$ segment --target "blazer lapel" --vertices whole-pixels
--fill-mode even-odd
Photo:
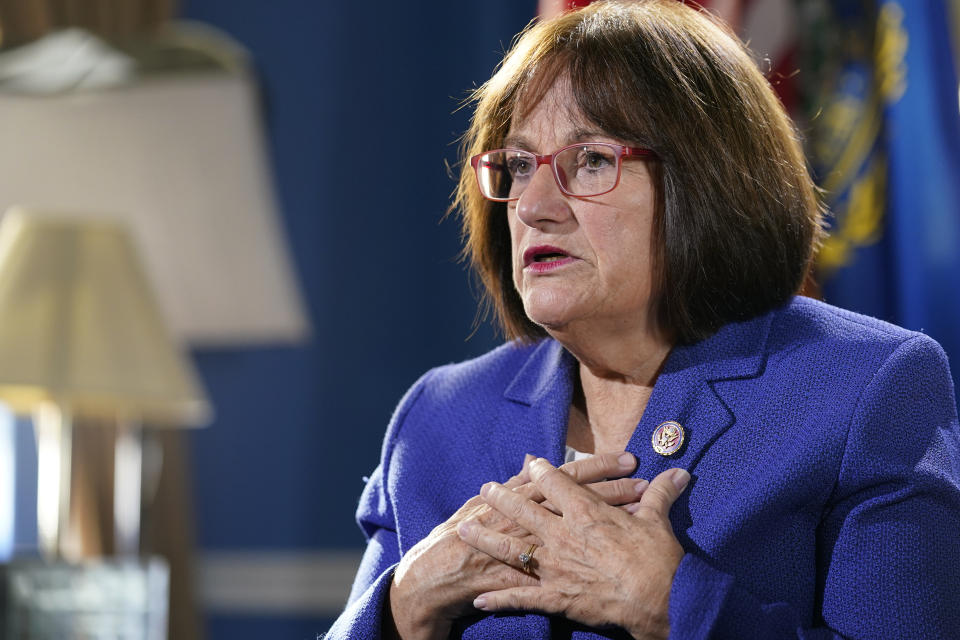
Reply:
[[[573,377],[576,361],[560,344],[550,338],[539,344],[505,390],[504,398],[527,408],[519,412],[510,412],[522,426],[513,430],[513,437],[522,451],[547,459],[555,466],[563,463],[565,455],[566,432],[573,389]]]
[[[628,447],[638,460],[637,476],[650,479],[662,471],[675,467],[683,467],[691,472],[707,448],[734,423],[735,417],[716,389],[720,381],[754,378],[761,373],[765,364],[765,350],[772,314],[767,314],[746,322],[726,325],[715,335],[698,343],[674,347],[658,378],[649,402]],[[652,442],[654,432],[664,421],[675,421],[683,427],[685,444],[675,453],[665,457],[654,450]]]
[[[637,457],[638,465],[635,476],[650,479],[658,473],[675,466],[692,470],[704,452],[734,421],[734,416],[717,391],[716,382],[757,377],[764,368],[766,342],[773,313],[744,322],[727,325],[712,337],[694,344],[675,347],[665,362],[645,411],[627,447]],[[522,451],[546,458],[556,466],[563,462],[576,361],[558,342],[548,339],[537,345],[505,390],[504,397],[512,403],[526,408],[521,411],[507,411],[507,434],[516,446],[508,448],[511,452]],[[671,456],[662,456],[653,449],[652,437],[657,426],[666,421],[677,421],[684,429],[684,445]]]

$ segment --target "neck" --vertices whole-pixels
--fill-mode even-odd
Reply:
[[[621,451],[625,448],[644,411],[661,368],[672,347],[672,341],[661,334],[654,334],[644,331],[629,332],[625,331],[604,333],[596,331],[595,325],[591,331],[550,330],[551,335],[576,357],[579,363],[579,376],[574,396],[568,435],[568,444],[579,450],[589,452]]]
[[[614,384],[652,387],[663,363],[672,348],[673,338],[663,332],[648,329],[646,325],[638,327],[614,326],[599,330],[595,323],[585,326],[547,327],[548,333],[565,347],[580,363],[581,379],[586,375],[596,379],[597,383],[609,382]]]

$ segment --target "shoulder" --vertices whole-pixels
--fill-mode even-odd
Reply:
[[[397,438],[405,423],[428,424],[430,432],[435,432],[441,425],[466,421],[477,422],[477,417],[489,412],[502,398],[521,370],[543,359],[544,354],[556,349],[556,343],[547,339],[530,344],[514,341],[503,344],[480,356],[465,361],[439,366],[426,371],[406,393],[395,410],[387,435],[387,443]]]
[[[937,342],[923,333],[908,330],[884,321],[833,306],[810,298],[796,297],[786,306],[772,313],[767,347],[770,354],[779,354],[792,361],[803,360],[815,367],[819,365],[847,370],[875,370],[891,358],[909,361],[911,353],[924,354],[922,359],[935,361],[946,370],[948,366],[945,353]]]
[[[476,493],[483,481],[494,479],[504,480],[522,463],[522,452],[513,460],[508,440],[497,435],[504,425],[521,430],[517,405],[505,397],[507,390],[524,368],[537,361],[537,355],[553,347],[549,340],[533,344],[506,343],[476,358],[430,369],[414,384],[401,401],[387,429],[381,456],[376,505],[390,505],[391,512],[405,521],[404,538],[407,542],[416,542]]]
[[[751,357],[756,375],[743,376],[725,387],[729,400],[743,407],[766,407],[791,424],[804,423],[813,430],[817,423],[834,429],[850,424],[865,404],[884,398],[889,412],[898,412],[897,401],[906,394],[916,398],[934,391],[943,412],[953,409],[953,388],[946,356],[939,344],[925,334],[904,329],[880,320],[848,311],[811,299],[799,297],[764,316],[727,330],[724,353],[746,354]]]
[[[840,342],[887,342],[894,344],[919,334],[881,320],[847,310],[810,298],[798,296],[781,309],[775,312],[772,329],[793,333],[797,337],[806,337]]]
[[[555,344],[552,340],[547,339],[532,343],[508,342],[478,357],[457,363],[453,363],[433,368],[421,378],[422,392],[426,401],[445,403],[453,401],[470,399],[474,400],[501,396],[520,370],[524,368],[533,357],[540,353],[547,351]]]

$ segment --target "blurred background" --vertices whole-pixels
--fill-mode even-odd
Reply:
[[[403,392],[429,367],[478,355],[499,342],[493,330],[476,318],[476,290],[459,259],[459,229],[455,217],[444,218],[455,182],[457,144],[471,111],[459,108],[471,89],[486,81],[512,39],[531,19],[568,8],[566,0],[492,0],[484,3],[370,2],[309,3],[281,0],[0,0],[0,213],[0,317],[0,561],[5,567],[0,627],[20,631],[48,615],[68,625],[84,607],[68,601],[37,609],[56,584],[41,568],[60,567],[59,582],[122,592],[148,628],[160,613],[166,629],[118,637],[230,640],[318,637],[342,609],[364,542],[352,516],[366,476],[374,469],[387,420]],[[808,294],[930,334],[942,343],[960,371],[960,91],[956,74],[960,37],[960,0],[716,0],[705,3],[745,37],[800,128],[813,169],[834,215]]]

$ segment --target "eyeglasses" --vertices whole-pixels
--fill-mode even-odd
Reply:
[[[482,195],[491,201],[506,202],[518,200],[540,166],[544,164],[551,165],[556,182],[562,193],[570,196],[585,197],[597,196],[610,192],[618,185],[621,173],[622,159],[626,157],[657,157],[652,150],[605,143],[582,143],[563,147],[551,155],[539,155],[521,149],[500,149],[479,154],[471,158],[471,164],[474,169]]]

